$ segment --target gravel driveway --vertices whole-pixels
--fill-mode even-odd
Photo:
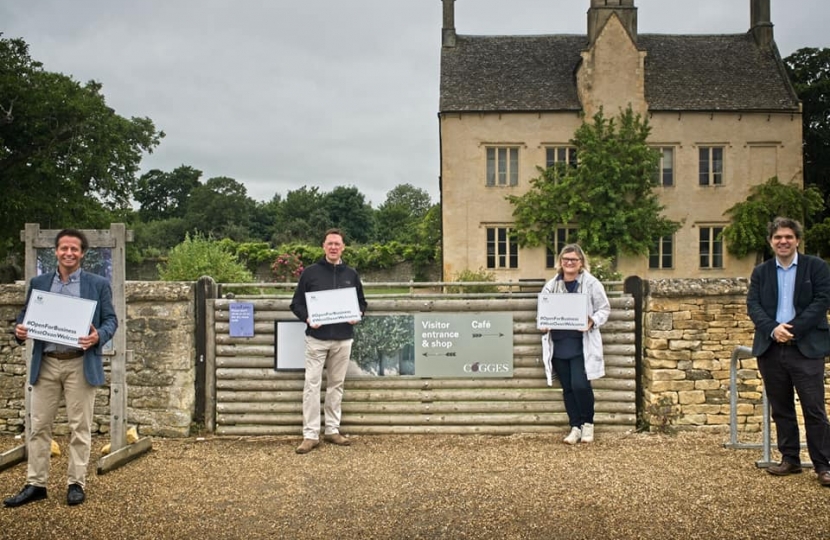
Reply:
[[[153,451],[120,469],[98,477],[91,465],[85,505],[69,508],[65,502],[66,438],[59,439],[65,456],[54,458],[49,499],[14,509],[0,507],[0,538],[5,539],[389,539],[765,539],[830,539],[830,489],[819,487],[813,472],[784,478],[773,477],[754,467],[761,451],[724,449],[725,434],[682,433],[674,437],[651,434],[603,434],[599,425],[596,443],[569,447],[559,442],[562,435],[468,436],[354,436],[351,448],[323,444],[305,457],[293,453],[299,439],[278,437],[154,439]],[[0,473],[0,496],[15,494],[25,481],[25,464]],[[4,451],[17,443],[9,437],[0,438]],[[95,450],[108,441],[95,440]]]

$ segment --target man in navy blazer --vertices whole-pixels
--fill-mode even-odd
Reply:
[[[64,229],[58,233],[55,243],[58,270],[31,279],[26,296],[26,304],[17,319],[14,335],[20,344],[28,338],[27,328],[23,324],[26,308],[33,291],[45,291],[97,301],[89,335],[80,337],[75,348],[34,339],[29,381],[31,388],[31,434],[27,441],[28,465],[26,486],[17,494],[4,500],[5,507],[15,507],[46,498],[51,451],[52,425],[58,409],[61,396],[65,397],[68,422],[70,430],[67,503],[71,505],[82,504],[85,499],[84,487],[91,446],[91,427],[96,389],[105,382],[101,350],[104,344],[113,337],[118,325],[110,284],[105,278],[80,270],[81,262],[88,248],[88,242],[83,232],[73,229]]]
[[[804,418],[808,451],[821,485],[830,487],[830,426],[826,412],[824,380],[825,358],[830,352],[830,328],[826,317],[830,304],[830,269],[823,259],[797,253],[803,227],[798,221],[778,216],[768,227],[768,238],[775,257],[756,266],[752,272],[747,301],[748,313],[756,328],[752,351],[756,355],[776,426],[778,448],[782,456],[781,463],[766,469],[771,475],[784,476],[801,472],[799,428],[796,415],[794,390],[798,393]]]

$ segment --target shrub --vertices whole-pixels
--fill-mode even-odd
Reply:
[[[452,281],[457,282],[495,282],[495,274],[480,267],[476,272],[468,269],[463,270],[455,275]],[[498,292],[498,287],[495,285],[485,285],[458,286],[447,286],[447,292],[452,293],[489,293]]]
[[[304,269],[302,261],[297,253],[284,253],[277,256],[276,260],[271,265],[271,271],[277,282],[288,282],[298,280]]]
[[[254,281],[253,275],[228,249],[218,242],[199,234],[192,237],[188,234],[184,241],[170,250],[166,263],[158,265],[160,279],[166,281],[194,281],[203,276],[209,276],[219,283],[249,283]]]

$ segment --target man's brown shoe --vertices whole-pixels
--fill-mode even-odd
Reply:
[[[802,468],[800,464],[795,464],[782,460],[781,464],[769,466],[766,470],[768,473],[777,476],[785,476],[793,474],[797,474],[802,472]]]
[[[351,442],[348,438],[339,433],[329,434],[325,435],[325,441],[336,445],[345,446],[350,446]]]
[[[830,471],[823,471],[818,473],[818,481],[821,486],[830,487]]]
[[[298,454],[306,454],[308,453],[319,445],[319,440],[313,439],[304,438],[300,446],[297,447],[295,451]]]

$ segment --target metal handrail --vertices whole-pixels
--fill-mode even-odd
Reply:
[[[730,441],[724,444],[725,448],[742,449],[751,449],[762,448],[762,459],[755,462],[758,468],[765,468],[778,463],[771,461],[771,417],[768,399],[765,389],[762,390],[762,443],[743,443],[738,441],[737,424],[737,379],[738,363],[740,359],[752,358],[754,355],[749,347],[739,346],[732,351],[730,366]],[[802,463],[802,467],[812,467],[812,463]],[[806,448],[806,444],[802,443],[800,448]]]

